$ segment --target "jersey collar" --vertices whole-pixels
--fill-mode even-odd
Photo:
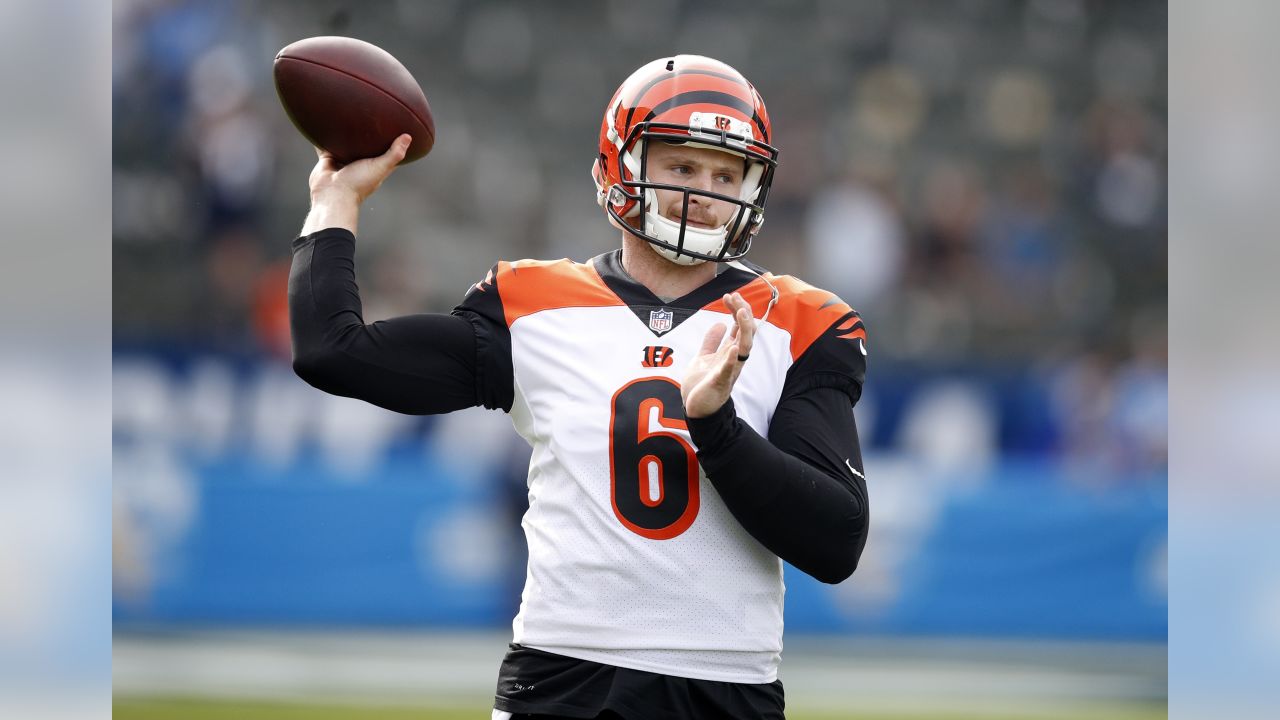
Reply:
[[[597,256],[591,260],[592,265],[610,290],[658,337],[670,331],[699,310],[721,298],[725,294],[739,290],[754,280],[756,276],[744,270],[728,265],[721,265],[722,270],[713,279],[683,296],[666,303],[646,287],[629,276],[623,267],[621,259],[622,250],[618,249]],[[652,322],[654,313],[672,313],[669,324]]]

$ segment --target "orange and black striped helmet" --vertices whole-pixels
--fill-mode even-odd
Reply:
[[[761,95],[738,71],[720,61],[696,55],[680,55],[651,61],[632,74],[616,92],[605,111],[599,139],[599,154],[592,171],[597,190],[597,200],[615,225],[653,244],[660,254],[679,264],[734,260],[746,254],[763,221],[765,203],[777,163],[778,152],[771,144],[772,127]],[[738,198],[703,190],[649,182],[646,146],[649,140],[695,144],[742,156],[746,162],[742,188]],[[655,193],[657,189],[683,191],[686,211],[690,195],[700,195],[736,204],[739,208],[723,227],[706,229],[671,220],[660,214]]]

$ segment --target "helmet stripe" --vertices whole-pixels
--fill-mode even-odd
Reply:
[[[635,112],[640,105],[643,98],[651,89],[662,82],[688,76],[709,76],[727,81],[749,93],[749,87],[745,86],[740,78],[720,72],[700,69],[686,69],[671,75],[660,75],[652,79],[639,89],[629,103],[629,108],[624,128],[631,128]]]
[[[699,69],[686,69],[670,75],[661,75],[649,80],[635,95],[629,104],[633,107],[638,106],[643,98],[653,87],[662,82],[688,76],[707,76],[722,79],[731,83],[740,88],[747,89],[741,79],[725,73]]]
[[[722,92],[698,90],[682,93],[674,96],[653,107],[644,119],[646,121],[652,120],[656,116],[673,108],[696,103],[717,104],[732,107],[747,116],[754,115],[752,106],[740,98]]]
[[[735,96],[715,91],[691,91],[674,96],[652,108],[643,121],[648,121],[660,114],[673,108],[696,103],[719,104],[731,107],[751,118],[762,137],[760,139],[767,144],[770,140],[766,126],[751,104]]]

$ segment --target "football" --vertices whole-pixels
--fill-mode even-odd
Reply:
[[[273,72],[277,94],[288,116],[302,135],[314,145],[333,154],[339,162],[346,163],[383,154],[399,134],[408,133],[414,138],[401,165],[422,158],[432,149],[435,141],[435,124],[429,104],[421,88],[410,72],[390,53],[372,44],[349,37],[321,36],[300,40],[283,48],[275,57]]]

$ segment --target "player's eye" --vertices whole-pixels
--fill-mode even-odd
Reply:
[[[690,174],[691,170],[688,166],[684,165],[676,165],[671,167],[672,171],[678,174]]]

